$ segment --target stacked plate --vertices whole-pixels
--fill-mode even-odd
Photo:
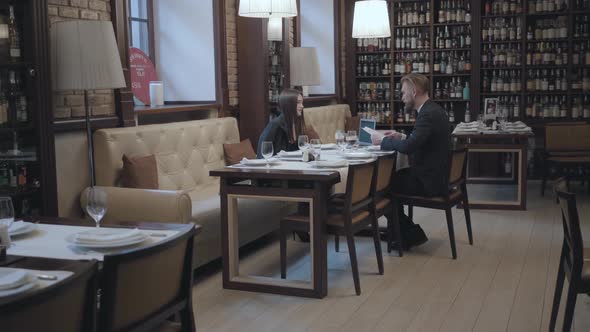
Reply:
[[[142,242],[150,236],[138,229],[126,229],[104,228],[95,229],[73,234],[66,237],[66,241],[76,246],[88,248],[110,248],[134,245]]]
[[[333,143],[330,143],[326,144],[321,144],[321,150],[332,150],[338,148],[338,145],[337,145]]]
[[[20,221],[16,221],[11,224],[11,225],[8,230],[10,236],[17,236],[21,235],[26,234],[37,229],[37,225],[33,223],[29,222]]]
[[[342,156],[347,159],[369,159],[373,157],[374,156],[370,153],[365,151],[348,151],[342,153]]]
[[[289,152],[282,150],[277,155],[277,157],[283,160],[300,161],[302,160],[303,152],[304,151],[299,150],[293,151],[289,151]]]
[[[314,161],[311,163],[312,167],[319,168],[340,168],[347,167],[349,163],[345,160],[320,160],[318,161]]]
[[[12,296],[20,293],[25,292],[36,287],[37,285],[36,278],[29,271],[21,269],[0,267],[0,297]]]

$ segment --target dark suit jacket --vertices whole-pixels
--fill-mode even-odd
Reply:
[[[385,137],[380,145],[383,150],[395,150],[409,155],[410,163],[413,173],[417,175],[423,185],[425,190],[425,194],[431,196],[443,194],[448,190],[448,174],[450,138],[450,129],[448,117],[446,111],[440,106],[429,99],[422,107],[417,117],[414,129],[410,135],[404,140],[396,139],[392,137]]]

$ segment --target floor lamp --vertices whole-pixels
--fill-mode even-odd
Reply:
[[[88,96],[88,90],[101,89],[113,89],[126,87],[123,71],[112,24],[110,21],[66,21],[54,23],[51,27],[51,33],[53,85],[54,90],[84,90],[85,115],[91,187],[95,186],[95,180],[92,133],[90,119],[90,104]]]

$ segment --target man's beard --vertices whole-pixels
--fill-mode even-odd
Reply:
[[[410,112],[414,111],[415,106],[415,102],[413,101],[409,102],[408,102],[404,104],[404,109],[406,112]]]

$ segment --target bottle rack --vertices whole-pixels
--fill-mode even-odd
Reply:
[[[284,47],[283,41],[269,40],[268,43],[268,91],[271,117],[278,115],[278,98],[281,92],[284,88],[285,73],[283,53]]]
[[[464,120],[467,107],[472,115],[476,106],[472,101],[471,90],[475,41],[473,29],[471,25],[474,13],[472,0],[455,0],[445,1],[421,0],[410,1],[404,0],[388,1],[392,38],[368,39],[355,39],[352,53],[355,67],[352,87],[355,99],[352,105],[353,111],[364,117],[376,118],[380,128],[393,128],[412,129],[416,116],[415,112],[405,112],[400,94],[401,87],[400,80],[406,73],[415,72],[428,76],[431,82],[430,97],[454,115],[454,124]]]
[[[588,41],[590,37],[590,2],[582,0],[557,0],[551,1],[523,0],[483,1],[481,11],[481,49],[482,61],[480,74],[482,78],[480,107],[483,111],[486,98],[499,98],[499,109],[504,111],[508,119],[525,121],[530,125],[543,125],[548,122],[553,122],[590,120],[590,45]],[[588,68],[586,68],[586,50],[588,50]],[[500,54],[501,64],[497,59],[497,53]],[[494,23],[498,28],[489,29]],[[510,28],[518,30],[511,34]]]

